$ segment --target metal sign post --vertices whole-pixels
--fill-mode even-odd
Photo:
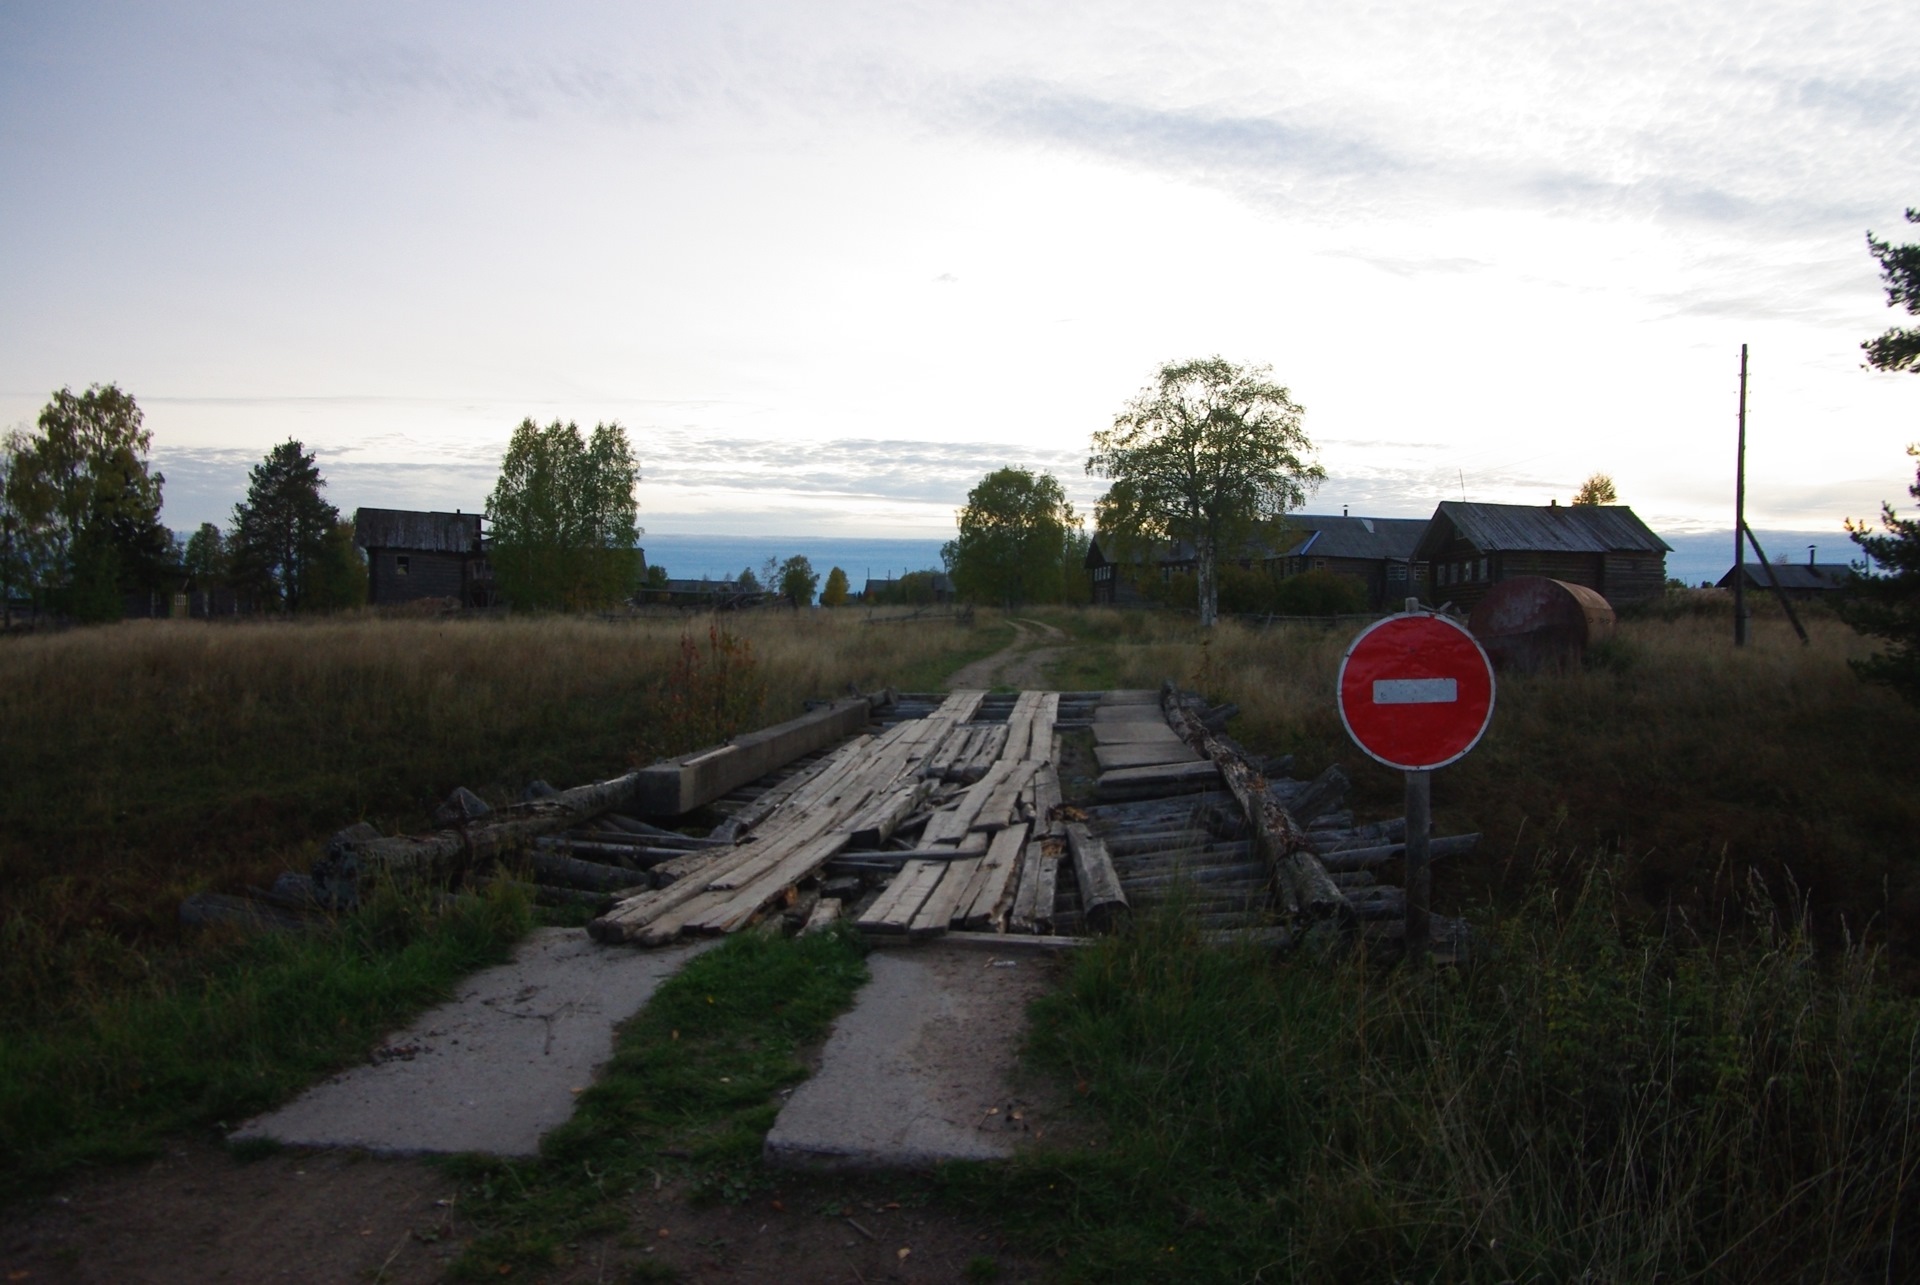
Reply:
[[[1342,660],[1337,687],[1341,719],[1358,746],[1375,759],[1406,774],[1406,950],[1410,961],[1423,962],[1429,950],[1431,779],[1433,770],[1458,760],[1475,746],[1490,723],[1495,693],[1493,669],[1481,645],[1456,621],[1421,610],[1417,599],[1408,599],[1405,613],[1374,623],[1353,640]]]

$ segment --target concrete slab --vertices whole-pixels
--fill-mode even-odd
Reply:
[[[957,947],[937,941],[924,946],[875,951],[867,957],[872,978],[834,1028],[815,1075],[796,1089],[765,1140],[764,1153],[769,1163],[797,1168],[875,1170],[927,1168],[951,1160],[990,1160],[1008,1157],[1026,1140],[1043,1137],[1056,1114],[1017,1073],[1027,1005],[1050,985],[1058,959]]]
[[[1201,756],[1183,742],[1176,740],[1115,744],[1096,744],[1095,755],[1099,767],[1103,770],[1200,761]]]
[[[1122,722],[1156,722],[1165,726],[1166,720],[1164,713],[1158,704],[1128,704],[1112,705],[1103,703],[1094,710],[1094,722],[1099,723]]]
[[[1134,744],[1161,743],[1184,744],[1176,733],[1163,720],[1139,721],[1097,722],[1092,726],[1096,744]]]
[[[235,1139],[266,1138],[298,1146],[350,1147],[385,1153],[451,1153],[536,1154],[540,1137],[572,1115],[575,1095],[611,1056],[615,1026],[638,1010],[663,980],[712,942],[648,952],[606,948],[578,929],[538,929],[521,943],[512,962],[469,976],[452,1002],[430,1012],[375,1051],[372,1062],[319,1084],[285,1107],[244,1124],[233,1135]]]

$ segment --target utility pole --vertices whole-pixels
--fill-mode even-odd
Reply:
[[[1743,343],[1741,347],[1738,422],[1738,440],[1736,470],[1736,520],[1734,530],[1734,645],[1742,648],[1748,641],[1748,612],[1745,599],[1744,544],[1746,527],[1744,515],[1744,470],[1748,368],[1748,346]]]

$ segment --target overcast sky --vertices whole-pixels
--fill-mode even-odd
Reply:
[[[1442,497],[1543,504],[1602,469],[1657,530],[1730,526],[1738,348],[1751,343],[1750,511],[1757,525],[1826,531],[1904,495],[1920,425],[1920,379],[1862,371],[1858,343],[1893,323],[1863,232],[1920,240],[1900,214],[1920,197],[1920,27],[1902,7],[1748,3],[1562,5],[909,3],[119,5],[0,2],[0,427],[30,424],[53,389],[114,380],[145,408],[175,528],[226,517],[252,463],[289,435],[317,450],[335,504],[480,508],[510,430],[523,418],[622,422],[643,459],[642,525],[659,531],[939,536],[978,477],[1006,463],[1054,470],[1086,510],[1102,485],[1082,474],[1089,439],[1168,360],[1211,354],[1269,365],[1300,403],[1330,476],[1311,509],[1422,517]]]

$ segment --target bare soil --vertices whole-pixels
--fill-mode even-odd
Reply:
[[[958,670],[946,681],[947,690],[1006,688],[1022,690],[1046,687],[1045,669],[1068,649],[1068,635],[1057,627],[1036,620],[1008,619],[1016,634],[1008,647]]]
[[[88,1175],[47,1202],[0,1211],[0,1277],[9,1282],[192,1283],[212,1281],[387,1282],[439,1282],[476,1231],[461,1215],[457,1184],[429,1161],[290,1150],[245,1163],[208,1139],[182,1139],[152,1163]],[[562,1263],[504,1273],[502,1278],[562,1283],[638,1280],[709,1282],[780,1281],[784,1284],[963,1281],[990,1261],[1002,1282],[1039,1280],[1043,1265],[1010,1250],[994,1230],[931,1205],[924,1179],[780,1177],[778,1186],[737,1205],[697,1205],[672,1183],[619,1201],[629,1213],[628,1230],[570,1246]]]

